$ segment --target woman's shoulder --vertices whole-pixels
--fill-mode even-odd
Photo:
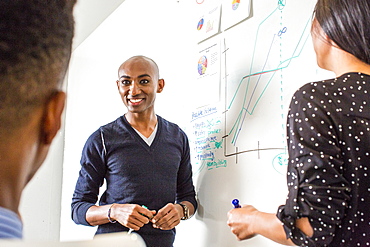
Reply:
[[[343,91],[339,94],[342,94],[349,90],[354,88],[355,85],[364,86],[370,87],[370,75],[365,74],[356,72],[349,72],[351,73],[346,73],[338,77],[312,82],[306,83],[295,92],[295,97],[303,97],[303,98],[307,96],[312,98],[316,95],[322,95],[326,97],[331,97],[329,96],[334,95],[338,92]]]

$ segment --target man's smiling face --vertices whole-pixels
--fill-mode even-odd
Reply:
[[[125,105],[130,113],[154,113],[154,104],[157,93],[162,91],[164,85],[163,80],[160,80],[157,66],[150,60],[143,57],[135,57],[122,64],[118,71],[119,79],[117,83],[118,90]]]

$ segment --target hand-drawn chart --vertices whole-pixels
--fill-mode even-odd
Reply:
[[[216,169],[222,167],[226,167],[227,163],[226,159],[222,156],[222,142],[223,142],[221,130],[221,117],[220,113],[221,107],[217,105],[210,105],[198,109],[192,112],[191,128],[193,131],[191,136],[193,138],[191,143],[192,151],[192,159],[193,167],[196,167],[196,170],[194,170],[193,175],[197,175],[204,169],[209,170]]]
[[[226,214],[232,208],[231,201],[234,197],[240,199],[241,204],[252,204],[262,211],[274,213],[285,200],[287,191],[286,186],[286,170],[288,162],[286,147],[286,118],[291,97],[298,88],[306,83],[324,78],[321,70],[317,67],[310,35],[314,0],[260,0],[262,1],[251,1],[250,17],[242,22],[211,38],[207,42],[220,43],[220,72],[221,82],[219,102],[210,101],[198,108],[193,109],[188,134],[191,145],[191,157],[193,168],[193,175],[199,202],[199,209],[191,226],[197,240],[190,244],[196,246],[213,246],[218,247],[251,246],[275,247],[280,245],[259,236],[250,240],[238,242],[230,231],[226,223]],[[211,99],[208,93],[213,90],[202,90],[196,99]],[[219,87],[219,81],[207,81],[208,86]],[[244,0],[236,1],[230,0],[230,4],[240,7]],[[197,63],[202,54],[198,54]],[[198,77],[202,77],[195,68]]]
[[[299,58],[310,35],[311,14],[305,17],[305,22],[293,27],[291,23],[283,24],[282,17],[286,2],[279,1],[275,9],[262,20],[258,26],[255,34],[250,33],[254,42],[249,56],[250,60],[246,68],[247,74],[241,77],[237,84],[233,88],[230,79],[238,80],[227,75],[225,77],[225,131],[225,156],[230,156],[247,152],[255,151],[259,152],[263,150],[285,150],[285,145],[281,133],[285,131],[285,128],[275,133],[269,131],[276,122],[283,122],[285,116],[282,99],[283,83],[283,70],[288,69],[291,64],[295,62],[294,60]],[[229,65],[228,56],[232,51],[228,47],[225,41],[225,50],[228,49],[225,53],[225,57],[226,65]],[[290,46],[284,46],[283,42],[289,38]],[[269,101],[272,103],[267,105],[262,101]]]

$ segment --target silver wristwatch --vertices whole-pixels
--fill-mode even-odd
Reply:
[[[179,205],[181,205],[183,209],[183,214],[185,215],[180,219],[182,220],[186,220],[190,218],[189,216],[190,216],[189,208],[184,204],[183,203],[179,203]]]

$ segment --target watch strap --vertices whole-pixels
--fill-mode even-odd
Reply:
[[[181,220],[185,220],[189,219],[189,209],[186,205],[182,203],[177,203],[182,206],[183,210],[183,214],[185,215],[181,218]]]

